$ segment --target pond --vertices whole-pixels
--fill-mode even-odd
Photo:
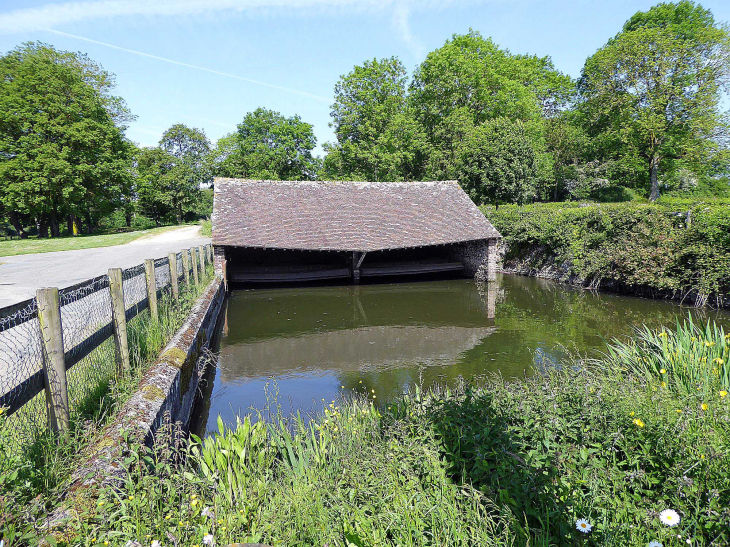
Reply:
[[[369,285],[254,289],[233,291],[227,300],[221,329],[218,365],[210,380],[195,429],[200,434],[216,430],[217,415],[233,425],[236,416],[277,403],[282,413],[313,412],[345,392],[375,390],[377,400],[386,400],[415,385],[449,384],[461,377],[469,381],[494,372],[509,378],[533,374],[538,368],[561,362],[567,355],[595,357],[605,346],[605,340],[630,334],[634,325],[674,326],[676,320],[690,313],[699,321],[715,320],[729,330],[730,313],[682,308],[676,303],[586,291],[550,281],[515,275],[499,275],[496,281],[480,287],[471,279],[460,279]]]

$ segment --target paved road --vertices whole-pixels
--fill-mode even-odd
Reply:
[[[141,239],[125,245],[79,250],[0,257],[0,308],[33,297],[37,288],[54,286],[62,288],[105,273],[112,267],[127,268],[141,263],[145,258],[159,258],[182,249],[210,243],[210,238],[200,236],[198,226],[191,226],[169,231],[153,237]]]

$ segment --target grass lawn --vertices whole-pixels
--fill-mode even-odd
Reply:
[[[23,240],[18,239],[5,241],[0,241],[0,257],[27,254],[94,248],[121,245],[145,237],[162,233],[182,226],[166,226],[151,229],[132,232],[100,235],[82,235],[44,239],[33,237]]]

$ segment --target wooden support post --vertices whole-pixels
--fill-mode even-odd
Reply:
[[[205,275],[205,255],[204,250],[202,246],[201,245],[198,249],[198,253],[199,255],[201,280],[201,282]]]
[[[58,288],[44,288],[36,290],[36,297],[43,350],[43,365],[46,398],[50,425],[54,431],[63,433],[67,431],[69,426],[69,414],[68,393],[59,295]]]
[[[198,273],[198,260],[197,258],[196,247],[190,248],[192,267],[193,276],[196,287],[200,284]]]
[[[177,270],[177,257],[176,253],[169,253],[168,256],[171,278],[171,285],[172,295],[175,300],[179,299],[178,275]]]
[[[108,272],[111,300],[113,325],[114,329],[115,353],[118,372],[122,374],[128,374],[131,369],[128,345],[126,314],[124,299],[122,271],[121,268],[110,268]]]
[[[228,286],[227,265],[227,261],[225,258],[222,262],[222,274],[224,285],[224,290],[227,294],[228,290]]]
[[[181,252],[182,255],[183,273],[185,283],[188,288],[190,287],[190,261],[189,250],[183,249]]]
[[[213,246],[212,244],[208,244],[207,249],[208,247],[209,260],[211,264],[215,265],[214,258],[214,253]]]
[[[145,269],[147,288],[148,301],[151,317],[154,323],[159,321],[157,301],[156,279],[155,274],[155,267],[153,259],[145,259],[144,263]]]

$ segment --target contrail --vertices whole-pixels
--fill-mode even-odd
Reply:
[[[45,28],[44,30],[51,33],[88,42],[137,55],[176,65],[235,79],[258,85],[280,90],[286,92],[296,94],[327,103],[331,103],[331,98],[320,96],[303,91],[244,77],[234,74],[224,72],[174,60],[159,56],[119,46],[49,28]]]

